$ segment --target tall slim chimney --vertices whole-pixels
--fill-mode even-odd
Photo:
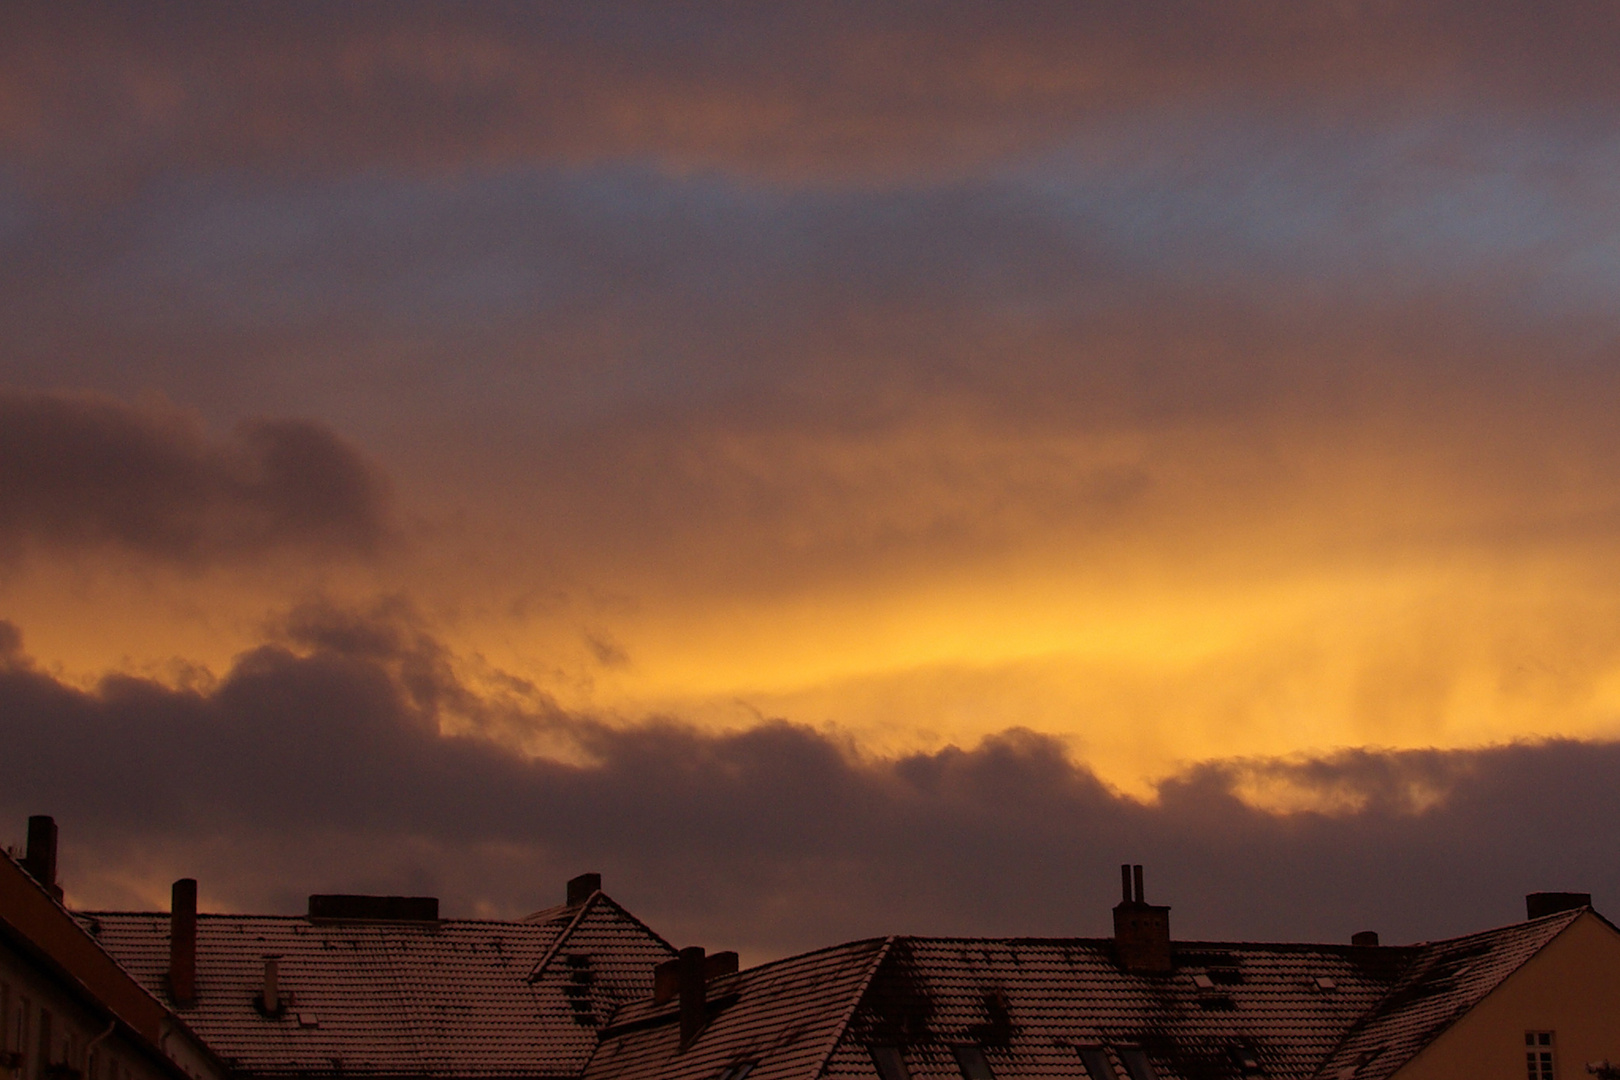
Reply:
[[[171,1000],[177,1007],[184,1008],[194,1005],[196,1000],[197,890],[196,879],[185,878],[173,882],[171,897],[171,921],[168,987]]]
[[[686,1048],[701,1030],[705,1023],[706,985],[706,966],[705,949],[699,945],[681,949],[678,960],[680,1044],[682,1049]]]
[[[57,862],[58,828],[52,817],[47,815],[35,815],[28,818],[27,843],[23,866],[34,879],[57,899],[62,900],[62,891],[57,884]]]
[[[268,1016],[280,1016],[283,1010],[283,1002],[279,987],[279,956],[268,955],[263,958],[263,976],[259,1002],[261,1011]]]
[[[1169,974],[1173,968],[1168,919],[1170,907],[1145,903],[1142,865],[1125,864],[1121,866],[1122,901],[1113,908],[1116,957],[1122,968],[1131,973],[1155,975]]]

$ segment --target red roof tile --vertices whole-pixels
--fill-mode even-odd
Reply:
[[[293,916],[198,915],[197,1004],[178,1011],[192,1029],[241,1071],[258,1075],[358,1073],[391,1076],[476,1077],[577,1077],[596,1044],[596,1030],[619,1006],[650,994],[652,967],[674,953],[668,944],[600,892],[576,909],[555,909],[520,923],[474,920],[411,921],[315,921]],[[105,949],[147,989],[162,998],[168,953],[168,915],[102,912],[79,915]],[[278,956],[281,988],[292,1000],[281,1017],[266,1017],[256,1006],[265,956]]]

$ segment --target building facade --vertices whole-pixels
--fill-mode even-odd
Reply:
[[[50,818],[31,819],[27,855],[20,861],[0,853],[0,1074],[11,1080],[224,1080],[229,1071],[201,1039],[99,946],[62,905],[55,879],[56,829]]]

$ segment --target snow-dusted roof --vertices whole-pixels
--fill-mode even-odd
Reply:
[[[196,1005],[176,1011],[214,1050],[240,1071],[263,1076],[358,1074],[393,1077],[577,1077],[596,1044],[598,1027],[621,1005],[650,995],[653,966],[674,954],[667,943],[599,891],[578,906],[553,908],[520,922],[445,919],[428,921],[314,920],[304,917],[199,914]],[[170,922],[166,914],[98,912],[78,914],[104,948],[149,991],[164,999]],[[266,956],[278,957],[281,991],[291,999],[280,1016],[266,1016],[258,1004]]]
[[[586,1070],[584,1080],[643,1077],[653,1080],[713,1080],[739,1059],[757,1062],[747,1080],[777,1080],[816,1076],[842,1033],[888,944],[880,938],[823,949],[709,981],[710,1022],[687,1050],[679,1051],[678,999],[655,1005],[650,998],[621,1009],[604,1033],[602,1046]]]
[[[1493,930],[1421,946],[1385,998],[1377,1004],[1324,1063],[1318,1075],[1325,1080],[1385,1080],[1567,928],[1590,909],[1580,908]]]
[[[1386,1048],[1355,1080],[1381,1080],[1579,916],[1577,911],[1451,941],[1406,947],[1198,942],[1174,943],[1174,971],[1162,977],[1122,971],[1109,939],[962,939],[903,937],[857,942],[754,968],[708,984],[710,1022],[685,1050],[680,1049],[675,1003],[636,1002],[615,1015],[584,1080],[728,1080],[727,1070],[752,1062],[745,1080],[869,1080],[881,1076],[872,1048],[896,1047],[912,1080],[983,1080],[959,1053],[980,1054],[992,1077],[1089,1080],[1079,1048],[1098,1048],[1119,1080],[1142,1080],[1129,1059],[1145,1060],[1159,1080],[1213,1080],[1258,1075],[1279,1080],[1339,1079],[1338,1068],[1359,1062],[1369,1039]]]

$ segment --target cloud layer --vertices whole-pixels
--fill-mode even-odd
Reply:
[[[53,553],[118,550],[170,563],[201,567],[215,561],[251,558],[290,547],[315,554],[368,555],[377,552],[390,528],[386,485],[379,472],[352,447],[320,425],[304,421],[261,420],[244,423],[227,439],[211,438],[196,416],[168,406],[134,406],[95,396],[0,391],[0,551],[47,550]]]
[[[591,865],[670,932],[770,952],[883,929],[1100,932],[1117,861],[1141,860],[1191,932],[1340,937],[1368,922],[1398,939],[1506,920],[1529,887],[1614,889],[1611,786],[1620,702],[1620,446],[1614,421],[1620,277],[1620,27],[1606,3],[1212,3],[836,4],[675,9],[663,4],[299,4],[210,10],[10,4],[0,21],[0,615],[30,632],[4,676],[7,813],[55,810],[80,845],[74,886],[105,902],[156,902],[169,876],[198,871],[219,903],[292,909],[312,888],[440,889],[453,910],[514,913],[552,900],[556,881]]]
[[[26,167],[103,183],[173,168],[282,172],[508,166],[514,162],[657,158],[680,168],[728,168],[774,176],[830,175],[869,178],[948,172],[1063,145],[1079,129],[1143,107],[1291,109],[1319,114],[1402,111],[1467,100],[1498,109],[1606,106],[1614,100],[1612,12],[1599,2],[1562,3],[1555,15],[1523,2],[1298,5],[1256,0],[1244,4],[942,5],[808,4],[785,11],[730,7],[696,14],[647,3],[519,5],[281,5],[274,12],[31,8],[10,11],[0,138]]]
[[[518,683],[480,692],[458,677],[454,659],[400,607],[359,613],[308,607],[287,620],[282,639],[243,656],[218,685],[185,691],[123,676],[82,691],[32,666],[11,627],[0,682],[0,734],[9,749],[0,766],[0,810],[19,826],[25,813],[55,811],[64,827],[67,885],[74,901],[93,906],[154,904],[171,876],[200,875],[206,907],[297,910],[303,892],[436,890],[452,914],[516,914],[551,903],[562,879],[582,869],[605,870],[611,891],[673,938],[742,947],[757,958],[875,932],[1104,934],[1118,862],[1145,861],[1153,898],[1174,905],[1181,936],[1342,939],[1369,925],[1396,941],[1513,920],[1525,890],[1582,888],[1610,906],[1619,898],[1620,746],[1569,742],[1455,753],[1352,751],[1324,758],[1205,763],[1165,782],[1151,805],[1115,795],[1049,737],[1014,729],[969,747],[889,758],[862,755],[839,737],[777,720],[734,734],[708,734],[672,721],[624,727],[565,713]],[[513,751],[511,733],[543,731],[571,745],[573,763]],[[1254,795],[1295,799],[1289,814],[1256,809]]]

